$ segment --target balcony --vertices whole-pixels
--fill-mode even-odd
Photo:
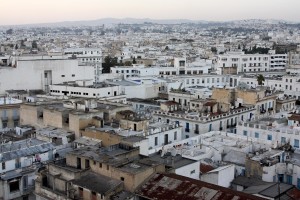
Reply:
[[[199,134],[199,130],[195,130],[194,132],[195,134]]]
[[[7,122],[8,121],[8,117],[4,116],[2,116],[1,119],[3,122]]]

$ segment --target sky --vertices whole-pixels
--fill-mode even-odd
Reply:
[[[0,25],[11,25],[56,22],[67,21],[90,20],[105,18],[124,18],[128,17],[133,18],[172,19],[188,19],[197,20],[220,21],[247,19],[279,19],[300,22],[300,0],[0,0],[1,9],[0,14]]]

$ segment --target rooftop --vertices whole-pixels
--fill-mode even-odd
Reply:
[[[68,130],[52,127],[48,126],[50,127],[48,127],[37,129],[36,128],[36,133],[41,135],[46,136],[50,138],[57,137],[55,138],[67,137],[75,134],[73,133],[75,132],[67,131]]]
[[[73,184],[95,192],[104,195],[108,192],[113,190],[120,185],[124,183],[123,182],[119,180],[113,179],[109,177],[98,174],[92,172],[88,172],[87,174],[80,177],[80,179],[76,179],[72,181]]]
[[[174,174],[156,174],[135,192],[139,196],[149,199],[154,199],[167,200],[171,199],[176,200],[188,199],[191,200],[198,200],[202,199],[209,200],[233,200],[237,199],[242,200],[258,200],[265,199],[260,197],[254,196],[222,187],[201,181],[196,180]]]
[[[77,156],[88,158],[98,162],[107,163],[111,165],[118,165],[128,161],[128,159],[119,158],[119,157],[132,151],[138,150],[138,148],[129,147],[125,148],[123,148],[123,146],[119,144],[116,145],[114,145],[107,147],[103,148],[105,147],[100,148],[96,146],[92,146],[84,147],[79,148],[67,153],[67,154]]]
[[[0,161],[4,162],[2,161],[12,160],[17,158],[24,157],[41,153],[44,153],[54,149],[54,146],[50,143],[35,139],[31,138],[14,142],[5,143],[0,145],[0,153],[1,151],[0,157]]]

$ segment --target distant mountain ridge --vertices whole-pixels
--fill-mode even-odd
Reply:
[[[210,23],[264,23],[268,24],[289,23],[296,23],[294,22],[289,22],[284,20],[264,19],[249,19],[243,20],[221,21],[211,21],[201,20],[179,19],[164,19],[136,18],[104,18],[100,19],[92,20],[68,21],[57,22],[45,23],[30,24],[14,25],[5,25],[6,27],[11,26],[25,27],[26,26],[38,27],[47,26],[51,27],[68,26],[99,26],[103,25],[124,24],[140,24],[144,23],[165,24],[172,24],[193,23],[207,24]]]

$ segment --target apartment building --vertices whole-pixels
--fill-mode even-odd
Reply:
[[[256,109],[255,106],[242,106],[242,107],[231,109],[227,112],[213,113],[207,113],[207,114],[199,112],[187,112],[181,111],[175,112],[157,111],[153,111],[153,115],[154,119],[166,122],[178,124],[178,126],[183,126],[183,133],[185,138],[191,137],[198,134],[202,134],[207,132],[214,131],[225,130],[233,128],[233,130],[235,126],[240,120],[243,121],[250,120],[252,116]]]
[[[227,74],[236,74],[246,72],[261,72],[270,71],[283,70],[286,68],[287,62],[287,54],[275,54],[275,52],[270,50],[268,54],[245,54],[245,53],[241,51],[237,52],[229,52],[225,54],[221,55],[218,55],[218,59],[217,66],[219,75],[220,74],[224,74],[224,72],[227,72]],[[230,72],[229,68],[233,70]]]
[[[268,87],[272,90],[283,91],[287,96],[294,97],[298,99],[300,98],[300,80],[297,74],[286,74],[284,75],[276,75],[268,77],[266,77],[264,82],[263,85]],[[257,78],[254,76],[247,76],[239,78],[239,82],[247,83],[250,87],[254,87],[254,88],[258,86],[257,82]]]

